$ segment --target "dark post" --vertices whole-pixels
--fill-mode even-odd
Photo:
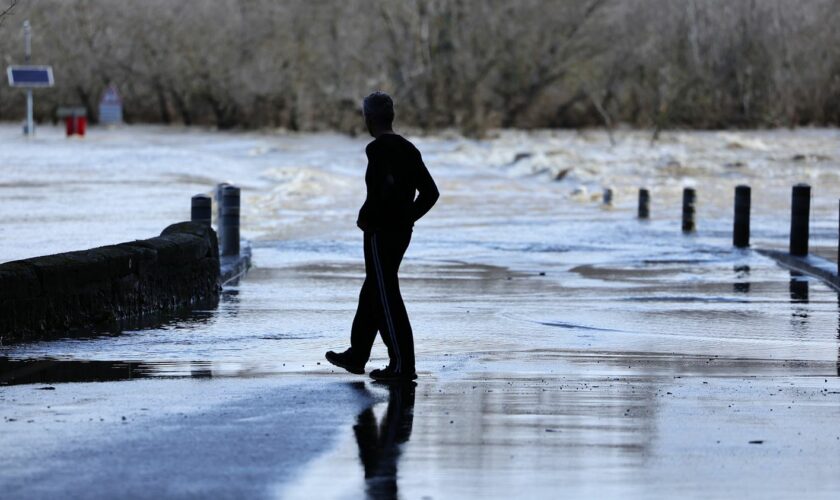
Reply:
[[[694,232],[696,229],[695,217],[696,207],[696,191],[692,188],[684,188],[683,195],[682,222],[682,231],[686,233]]]
[[[221,244],[223,231],[222,218],[223,197],[222,195],[224,187],[230,185],[227,183],[219,183],[216,187],[215,194],[217,217],[217,235]]]
[[[613,197],[613,190],[610,188],[605,188],[603,192],[603,204],[607,206],[611,206],[612,205]]]
[[[201,223],[210,226],[212,213],[211,206],[211,197],[201,194],[192,197],[191,202],[191,221]]]
[[[638,219],[648,219],[649,217],[650,194],[648,189],[644,188],[639,188],[638,207]]]
[[[222,256],[232,256],[239,255],[240,203],[240,188],[230,185],[226,185],[222,190],[222,216],[220,224],[221,231],[222,251]]]
[[[735,188],[733,240],[733,245],[738,248],[744,248],[749,247],[750,231],[751,192],[751,187],[744,185],[740,185]]]
[[[791,220],[790,239],[790,254],[796,256],[804,256],[808,255],[810,196],[811,187],[806,184],[796,184],[792,190]]]

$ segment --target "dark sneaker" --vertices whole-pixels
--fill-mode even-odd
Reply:
[[[336,353],[332,351],[328,351],[325,355],[325,358],[332,364],[344,369],[353,374],[365,374],[364,364],[357,361],[353,356],[349,348],[347,351],[340,353]]]
[[[393,367],[390,365],[383,369],[376,369],[371,371],[369,377],[377,381],[407,381],[414,380],[418,377],[414,371],[400,373],[395,371]]]

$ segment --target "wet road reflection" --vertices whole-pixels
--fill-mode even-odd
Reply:
[[[416,382],[387,384],[389,395],[387,410],[379,423],[371,405],[357,416],[354,432],[359,451],[359,458],[363,464],[367,498],[377,500],[397,498],[398,489],[397,480],[397,467],[401,452],[401,445],[408,441],[412,432]],[[364,383],[359,382],[358,387],[365,388]]]
[[[790,271],[790,277],[789,290],[792,307],[791,318],[791,329],[793,334],[800,338],[804,338],[808,332],[809,305],[809,284],[808,277],[794,271]]]
[[[809,285],[808,278],[800,273],[791,270],[790,275],[790,297],[792,303],[802,303],[807,304],[809,301]]]
[[[31,384],[48,384],[125,381],[137,379],[158,377],[197,378],[213,378],[212,363],[208,361],[174,362],[113,361],[109,360],[67,360],[47,358],[17,359],[0,356],[0,386]]]
[[[68,382],[90,382],[121,381],[148,377],[149,366],[141,362],[105,361],[69,361],[50,359],[19,359],[0,358],[0,385],[39,384],[48,384]]]
[[[750,282],[748,281],[750,273],[750,267],[747,265],[734,265],[733,269],[737,281],[733,282],[733,292],[738,293],[747,294],[750,290]]]
[[[227,287],[222,290],[220,298],[221,309],[223,310],[226,316],[233,318],[238,316],[241,305],[240,291],[238,287],[238,279],[231,287]]]

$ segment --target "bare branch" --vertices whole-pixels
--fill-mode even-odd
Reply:
[[[19,1],[17,0],[9,0],[8,6],[4,9],[0,11],[0,25],[1,27],[6,17],[12,14],[14,9]]]

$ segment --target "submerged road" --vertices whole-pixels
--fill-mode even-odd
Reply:
[[[598,175],[618,186],[615,208],[604,209],[586,193],[597,192],[597,176],[552,182],[517,171],[513,152],[551,145],[566,152],[534,158],[559,158],[557,168],[580,161],[590,170],[655,154],[627,139],[609,159],[585,151],[607,147],[605,138],[502,137],[510,144],[429,138],[417,140],[443,192],[440,206],[419,224],[400,276],[416,335],[419,378],[416,387],[391,388],[337,371],[321,360],[325,350],[344,347],[362,275],[360,235],[350,226],[360,191],[362,141],[328,136],[280,136],[178,132],[141,128],[126,136],[93,135],[89,144],[45,137],[39,154],[14,153],[15,162],[31,162],[35,182],[11,187],[13,214],[6,228],[51,241],[29,229],[23,211],[48,191],[49,161],[67,148],[81,148],[90,161],[66,166],[61,176],[93,179],[116,158],[138,149],[154,167],[140,174],[127,168],[121,175],[146,178],[121,188],[127,197],[157,201],[155,213],[136,213],[136,222],[114,231],[121,239],[178,217],[191,194],[211,187],[184,159],[197,154],[213,175],[232,165],[245,186],[246,226],[252,228],[255,267],[244,281],[227,289],[218,310],[197,312],[155,328],[110,336],[2,347],[0,366],[0,488],[3,498],[197,498],[458,498],[563,497],[635,498],[782,497],[836,498],[840,490],[840,305],[837,294],[818,282],[788,273],[758,254],[729,247],[728,201],[701,205],[699,234],[685,238],[666,209],[687,176],[708,186],[708,193],[727,192],[741,180],[711,166],[742,157],[751,159],[740,176],[755,180],[775,152],[773,142],[759,133],[738,135],[742,148],[715,148],[730,136],[673,136],[658,154],[679,157],[679,149],[690,149],[698,158],[688,174],[666,164],[667,173],[601,170]],[[755,217],[753,239],[768,247],[785,243],[784,205]],[[641,224],[633,219],[633,189],[643,178],[657,187],[652,221]],[[765,187],[771,199],[800,173],[780,167]],[[44,208],[43,227],[59,226],[59,204]],[[80,198],[95,201],[101,194],[92,181],[80,183]],[[378,344],[368,370],[386,363],[384,349]],[[817,238],[829,239],[828,223],[815,222]],[[6,241],[0,248],[7,256],[23,250]],[[803,141],[815,148],[823,139],[805,134]],[[81,211],[71,216],[81,223],[96,215]]]

